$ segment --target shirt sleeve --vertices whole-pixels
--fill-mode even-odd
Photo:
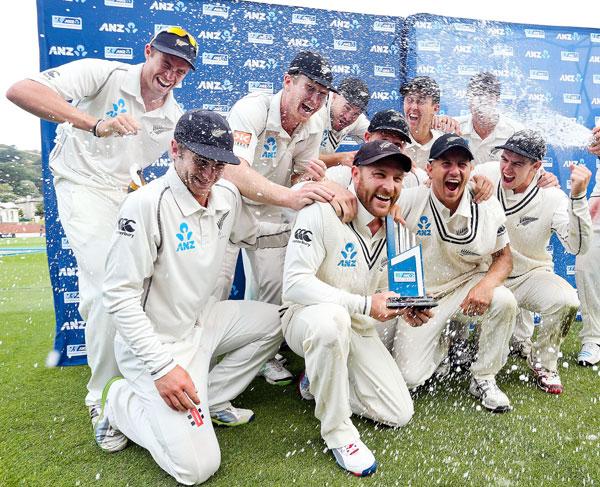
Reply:
[[[157,223],[152,217],[155,213],[155,208],[146,201],[136,192],[128,196],[120,210],[116,229],[111,242],[106,262],[106,273],[103,291],[104,305],[113,318],[115,326],[120,335],[133,352],[144,364],[154,380],[159,379],[175,368],[176,364],[172,356],[160,340],[151,321],[144,311],[142,301],[144,294],[144,282],[152,276],[160,242],[160,235]]]
[[[566,250],[570,253],[576,255],[585,253],[589,248],[592,236],[592,223],[587,200],[585,195],[578,198],[570,198],[557,188],[550,188],[542,191],[550,191],[556,189],[557,199],[553,204],[555,209],[552,220],[552,230],[554,231]]]
[[[268,112],[267,106],[257,97],[245,97],[234,104],[229,114],[227,119],[234,136],[234,144],[233,151],[235,155],[245,160],[251,165],[253,165],[258,142],[258,139],[266,127]]]
[[[95,95],[101,90],[112,72],[124,66],[117,62],[97,59],[83,59],[71,62],[58,67],[49,69],[28,78],[40,83],[52,89],[65,100],[78,100]]]
[[[494,213],[496,224],[497,232],[496,243],[492,254],[501,250],[510,243],[508,232],[505,225],[506,221],[506,216],[503,211],[499,202],[494,196],[488,201],[494,205]]]
[[[284,267],[283,286],[283,302],[307,305],[326,303],[337,303],[346,308],[350,314],[370,314],[371,297],[354,294],[329,284],[318,278],[317,274],[327,254],[323,237],[324,233],[322,211],[319,204],[313,204],[301,210],[298,215],[287,250]]]
[[[352,129],[347,135],[353,136],[358,138],[364,142],[364,136],[368,129],[370,123],[368,119],[364,114],[360,114],[358,118],[355,123],[354,127]]]

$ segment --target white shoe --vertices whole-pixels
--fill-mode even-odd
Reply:
[[[212,422],[217,425],[231,427],[243,425],[248,423],[254,419],[254,412],[249,409],[237,408],[231,405],[226,408],[219,411],[211,411],[210,414]]]
[[[373,474],[377,468],[377,463],[372,453],[361,440],[358,440],[345,446],[337,448],[331,450],[334,457],[339,466],[354,475],[361,477]]]
[[[306,371],[302,371],[298,384],[298,390],[303,400],[310,401],[315,401],[314,395],[310,391],[310,382],[308,376],[306,375]]]
[[[102,395],[102,406],[98,415],[94,417],[92,411],[94,407],[90,407],[90,416],[92,416],[92,422],[94,429],[94,433],[96,442],[101,449],[110,453],[116,452],[124,449],[128,444],[128,439],[124,434],[110,424],[108,417],[105,413],[106,409],[108,392],[111,386],[118,380],[122,380],[122,377],[113,377],[105,386]]]
[[[275,357],[269,360],[262,366],[257,375],[259,376],[263,376],[268,383],[274,385],[283,386],[291,384],[293,380],[293,375],[283,365],[283,357],[278,354]]]
[[[470,384],[469,391],[472,395],[479,399],[484,407],[490,411],[495,412],[505,412],[511,410],[510,402],[508,398],[497,385],[495,379],[484,380],[480,380],[473,377]]]
[[[600,360],[600,345],[593,343],[584,343],[578,355],[578,364],[584,366],[591,366],[597,364]]]

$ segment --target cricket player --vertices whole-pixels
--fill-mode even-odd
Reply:
[[[194,69],[198,46],[194,37],[180,27],[171,27],[158,33],[144,48],[145,63],[136,65],[90,58],[74,61],[18,82],[8,90],[7,97],[18,106],[43,119],[58,123],[56,144],[49,158],[57,197],[59,217],[78,265],[80,298],[79,311],[86,323],[85,334],[88,363],[92,371],[85,401],[93,421],[97,418],[103,385],[118,372],[113,350],[114,328],[102,303],[102,284],[104,280],[104,263],[120,206],[126,195],[131,178],[130,167],[134,163],[144,167],[150,165],[167,150],[177,121],[182,113],[171,91],[181,83],[190,69]]]
[[[411,327],[400,320],[394,343],[394,353],[403,376],[410,388],[420,385],[430,378],[446,357],[454,336],[461,336],[463,329],[473,322],[477,324],[478,346],[477,358],[470,367],[472,377],[469,392],[480,400],[485,408],[495,413],[510,410],[510,401],[496,383],[495,377],[507,360],[509,340],[513,329],[516,310],[516,299],[503,283],[512,270],[512,259],[505,224],[506,218],[498,200],[493,198],[476,204],[466,186],[471,174],[473,157],[466,140],[454,134],[444,134],[433,143],[427,168],[432,187],[421,186],[403,191],[398,202],[409,229],[413,232],[423,248],[425,284],[428,293],[437,299],[440,305],[434,309],[434,317],[424,326],[417,328]]]
[[[554,273],[552,259],[546,250],[552,233],[556,234],[566,251],[575,255],[584,254],[590,246],[592,231],[586,193],[591,173],[585,166],[571,166],[571,193],[569,198],[560,188],[538,189],[537,181],[546,151],[546,143],[540,133],[530,130],[515,132],[504,144],[496,147],[501,151],[500,161],[493,161],[477,166],[476,171],[492,180],[507,218],[506,225],[513,257],[513,269],[505,284],[513,293],[520,307],[541,314],[542,320],[527,360],[537,384],[543,391],[553,394],[563,393],[563,386],[557,370],[557,363],[562,342],[575,320],[579,302],[575,289],[562,278]]]
[[[385,322],[403,314],[411,324],[419,325],[427,321],[431,312],[419,312],[412,309],[392,310],[386,308],[386,299],[397,294],[387,291],[386,238],[383,220],[400,194],[404,173],[411,170],[411,160],[390,142],[378,140],[366,143],[357,152],[352,169],[352,188],[359,202],[357,216],[349,223],[342,223],[330,205],[318,203],[305,208],[298,213],[285,259],[282,320],[285,339],[292,350],[305,359],[307,374],[310,378],[310,393],[316,398],[315,415],[321,422],[321,435],[341,467],[357,476],[369,475],[376,470],[377,465],[373,454],[362,441],[351,420],[352,413],[395,427],[406,425],[413,413],[413,405],[405,383],[392,357],[378,336],[378,322]]]
[[[122,205],[107,260],[104,302],[116,325],[115,352],[119,368],[124,377],[109,381],[104,389],[102,413],[95,427],[96,442],[105,451],[117,451],[127,445],[115,442],[112,432],[117,431],[149,451],[159,466],[180,483],[190,485],[203,482],[216,472],[220,463],[219,446],[211,422],[229,427],[248,423],[255,416],[251,410],[233,407],[230,401],[245,389],[266,359],[274,354],[282,339],[277,307],[266,303],[243,301],[216,301],[212,294],[228,240],[244,246],[284,246],[290,231],[281,225],[258,224],[235,187],[221,178],[226,164],[240,164],[233,152],[233,135],[226,121],[213,111],[193,110],[184,114],[177,123],[171,145],[174,164],[165,175],[131,194]],[[212,358],[221,360],[210,370]]]

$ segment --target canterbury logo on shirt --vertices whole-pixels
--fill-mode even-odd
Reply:
[[[312,241],[312,231],[305,229],[299,228],[295,231],[294,235],[294,239],[293,242],[308,246],[310,246],[310,242]]]

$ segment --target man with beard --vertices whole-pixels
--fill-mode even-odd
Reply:
[[[403,376],[410,388],[420,385],[430,378],[447,356],[454,337],[462,337],[464,328],[476,322],[478,355],[470,368],[471,374],[470,393],[480,399],[485,408],[495,413],[510,410],[510,401],[496,384],[495,377],[505,363],[508,355],[508,345],[515,319],[516,303],[514,296],[503,284],[512,269],[512,259],[504,222],[506,218],[498,200],[492,198],[476,204],[466,186],[471,174],[473,157],[466,140],[454,134],[444,134],[431,145],[430,162],[426,165],[432,185],[404,190],[398,202],[409,230],[414,232],[423,249],[424,260],[425,288],[438,302],[433,319],[424,326],[416,328],[400,321],[394,344],[394,353]]]
[[[397,295],[387,290],[387,268],[382,262],[385,257],[386,239],[384,219],[400,194],[403,176],[411,167],[411,160],[392,143],[385,141],[366,142],[358,151],[353,161],[351,189],[359,200],[357,216],[346,224],[341,222],[330,205],[318,203],[304,208],[298,214],[285,258],[282,322],[285,338],[291,349],[305,359],[307,374],[310,378],[310,391],[315,398],[315,415],[321,422],[321,435],[341,467],[357,476],[370,475],[376,470],[377,464],[372,453],[362,441],[350,418],[353,413],[395,427],[406,425],[413,413],[413,405],[405,383],[393,359],[378,335],[378,322],[385,322],[404,315],[409,323],[417,326],[427,321],[432,313],[413,309],[393,310],[386,308],[386,298]]]

